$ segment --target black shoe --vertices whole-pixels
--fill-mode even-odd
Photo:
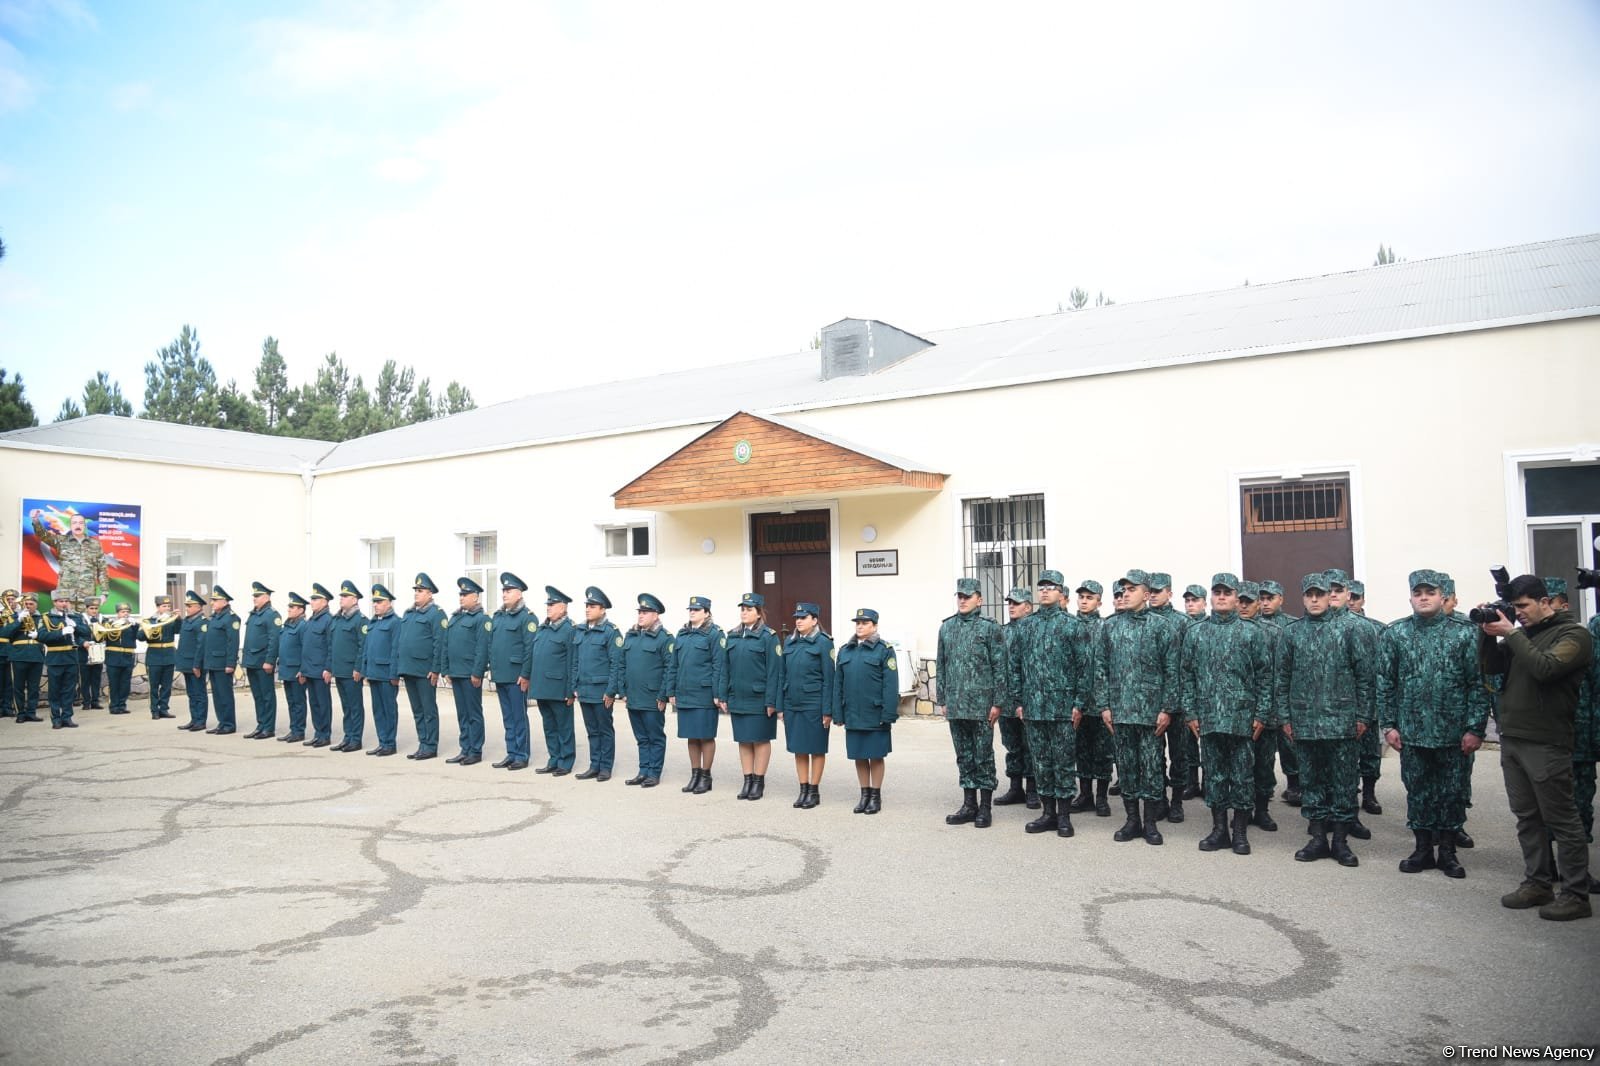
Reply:
[[[304,733],[290,733],[277,739],[281,742],[289,743],[294,742],[304,742]]]
[[[270,734],[265,733],[259,730],[243,735],[242,739],[254,740],[267,738]]]
[[[703,794],[712,790],[713,785],[712,774],[709,769],[705,769],[700,772],[699,779],[692,791],[695,795]]]
[[[120,709],[112,708],[109,713],[112,715],[125,715],[130,712],[126,709]]]
[[[1252,810],[1234,810],[1233,815],[1231,850],[1238,855],[1249,855],[1252,850],[1247,837],[1247,830],[1252,821]]]
[[[1094,809],[1095,803],[1093,792],[1094,782],[1088,778],[1079,778],[1079,793],[1068,803],[1067,810],[1072,813],[1086,812]]]
[[[598,769],[592,767],[582,772],[574,775],[575,780],[590,780],[596,778],[599,773]]]
[[[977,813],[976,796],[976,789],[964,789],[964,797],[961,807],[955,812],[946,816],[945,821],[947,825],[955,825],[966,824],[974,821]]]
[[[1452,831],[1441,831],[1438,835],[1439,839],[1437,861],[1437,868],[1453,879],[1460,879],[1466,877],[1466,871],[1457,859],[1456,852],[1456,833]]]
[[[1198,850],[1205,852],[1214,852],[1230,845],[1227,808],[1219,806],[1211,810],[1213,821],[1212,831],[1198,842]]]
[[[57,730],[63,728],[63,723],[56,721],[52,721],[52,729]]]
[[[1399,872],[1409,874],[1435,868],[1436,864],[1433,847],[1432,832],[1414,829],[1415,846],[1414,851],[1398,863]]]
[[[1302,794],[1298,775],[1288,775],[1288,784],[1281,797],[1287,805],[1297,807],[1302,806]]]
[[[632,778],[625,780],[624,784],[628,786],[637,786],[645,779],[642,773]],[[536,773],[543,773],[548,771],[544,769],[535,770]],[[743,794],[738,798],[744,798]]]
[[[1146,822],[1150,821],[1153,815],[1155,821],[1165,820],[1169,813],[1169,806],[1163,789],[1163,798],[1152,801],[1147,801],[1144,811]]]
[[[1059,807],[1059,800],[1054,797],[1041,797],[1042,813],[1038,818],[1024,825],[1025,832],[1031,834],[1043,833],[1058,830],[1060,822],[1058,811]]]
[[[424,761],[433,759],[437,757],[437,752],[430,750],[421,750],[408,757],[417,761]]]
[[[989,828],[992,824],[992,789],[981,789],[979,793],[979,800],[977,813],[973,821],[974,828]]]
[[[659,786],[659,778],[653,777],[646,777],[640,781],[640,788],[653,788]]]
[[[1123,804],[1126,814],[1125,824],[1112,835],[1116,842],[1125,842],[1142,837],[1144,833],[1144,827],[1140,819],[1138,800],[1124,797]]]
[[[199,725],[193,722],[189,722],[176,727],[180,731],[197,731],[205,729],[203,725]]]
[[[1377,777],[1363,777],[1362,799],[1361,808],[1367,813],[1375,816],[1383,814],[1383,808],[1376,798],[1375,789]]]
[[[1185,814],[1182,804],[1182,789],[1174,784],[1171,789],[1171,799],[1167,811],[1167,820],[1174,825],[1184,822]]]
[[[535,769],[535,774],[552,774],[557,768],[554,764],[550,764]]]
[[[492,764],[492,768],[499,769],[503,769],[509,766],[514,761],[509,755],[502,759]]]
[[[1349,832],[1349,823],[1337,823],[1333,828],[1332,841],[1330,847],[1332,855],[1341,866],[1350,867],[1355,867],[1359,865],[1359,859],[1350,849],[1346,839]]]
[[[1278,830],[1278,826],[1269,813],[1270,798],[1257,797],[1255,807],[1251,820],[1251,824],[1265,831],[1274,832]]]
[[[882,788],[871,788],[864,814],[873,815],[880,813],[882,808],[881,796]]]
[[[465,766],[475,765],[481,762],[481,756],[475,754],[471,754],[462,759],[460,765]]]
[[[858,802],[852,810],[852,814],[861,814],[865,813],[871,790],[870,788],[864,787],[860,789],[860,797]]]
[[[526,760],[513,760],[506,765],[505,769],[509,771],[519,771],[528,768],[529,764]]]
[[[1203,791],[1195,778],[1191,777],[1190,781],[1187,783],[1182,792],[1182,798],[1186,800],[1203,798]]]
[[[572,772],[571,768],[558,767],[550,771],[551,777],[558,777],[570,775]]]
[[[753,780],[752,789],[748,799],[752,801],[756,801],[762,799],[764,795],[765,781],[765,775],[753,775]],[[870,811],[867,813],[876,813],[876,811]]]
[[[1371,830],[1360,822],[1359,815],[1356,815],[1349,823],[1342,823],[1345,832],[1349,837],[1360,840],[1371,840]]]
[[[1464,849],[1473,849],[1475,846],[1475,842],[1470,836],[1464,828],[1455,831],[1455,844],[1457,848]]]
[[[458,753],[457,755],[445,759],[445,764],[460,764],[467,756],[463,753]]]
[[[993,805],[1013,805],[1025,803],[1027,798],[1027,793],[1022,784],[1022,776],[1012,776],[1008,778],[1010,786],[1007,791],[993,798]]]
[[[368,752],[368,754],[380,757],[386,757],[396,755],[398,750],[394,747],[379,747]]]
[[[1095,782],[1095,802],[1094,811],[1097,817],[1111,817],[1111,810],[1108,799],[1109,789],[1109,780],[1102,779]]]
[[[62,723],[62,728],[78,728],[79,724],[72,720],[68,719]]]
[[[207,735],[216,735],[220,733],[220,727],[213,727],[211,728],[207,728],[203,730]]]
[[[703,772],[700,768],[692,768],[691,778],[688,782],[680,791],[684,793],[692,793],[696,790]]]
[[[805,809],[811,809],[817,807],[820,803],[820,788],[818,784],[807,784],[807,793],[805,801],[801,806]]]
[[[738,800],[748,800],[749,794],[753,787],[754,774],[744,774],[741,790],[737,794],[735,798]]]
[[[1310,839],[1307,844],[1295,853],[1294,857],[1297,861],[1308,862],[1330,857],[1332,853],[1327,836],[1327,830],[1323,822],[1313,821],[1309,825]]]
[[[163,719],[171,719],[175,717],[174,715],[167,711],[163,711],[154,716]]]
[[[611,779],[612,775],[611,771],[607,770],[601,770],[596,776],[595,780],[599,783],[607,782]],[[709,791],[709,780],[708,782],[706,791]]]
[[[1159,818],[1155,815],[1160,806],[1159,801],[1146,801],[1143,838],[1147,844],[1158,846],[1164,844],[1164,838],[1159,829]]]

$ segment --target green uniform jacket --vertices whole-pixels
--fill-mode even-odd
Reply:
[[[782,682],[783,655],[781,639],[773,629],[759,622],[755,627],[737,626],[727,632],[723,671],[726,680],[728,709],[730,713],[762,714],[770,707],[775,709]]]
[[[277,649],[276,664],[278,679],[285,681],[294,681],[302,670],[301,632],[304,622],[303,616],[300,620],[286,620],[281,628]]]
[[[383,682],[398,680],[396,665],[399,634],[401,623],[399,615],[392,608],[388,613],[374,616],[367,625],[361,651],[361,661],[356,665],[365,680]]]
[[[238,665],[241,636],[241,623],[239,618],[230,608],[214,613],[202,628],[204,635],[204,647],[202,669],[207,671],[224,670]]]
[[[720,627],[709,621],[700,626],[684,625],[677,632],[672,642],[673,666],[663,684],[663,698],[675,698],[679,709],[708,709],[726,698],[726,682],[724,674],[726,641]]]
[[[791,632],[784,646],[784,667],[777,711],[781,713],[821,712],[822,717],[832,718],[835,713],[833,640],[818,625],[809,636],[803,636],[797,631]]]
[[[1257,720],[1270,729],[1278,724],[1272,719],[1272,668],[1268,637],[1263,628],[1233,612],[1212,614],[1185,627],[1181,660],[1179,705],[1186,717],[1199,719],[1202,734],[1250,736]]]
[[[75,613],[60,615],[51,612],[44,615],[38,620],[37,637],[45,652],[46,664],[59,665],[65,662],[77,663],[77,649],[87,642],[89,635],[84,619]],[[68,634],[65,623],[69,617],[73,623],[73,630]]]
[[[1466,732],[1484,736],[1490,702],[1477,667],[1476,642],[1471,632],[1441,613],[1430,618],[1416,615],[1395,622],[1382,633],[1376,667],[1376,693],[1380,730],[1398,729],[1402,743],[1431,748],[1457,748]]]
[[[439,604],[430,602],[426,607],[410,607],[401,618],[395,667],[401,677],[421,677],[433,672],[437,653],[437,644],[442,640],[447,616]]]
[[[1010,691],[1006,652],[1001,627],[976,609],[966,614],[957,613],[944,619],[939,630],[936,657],[936,703],[945,707],[947,718],[961,720],[987,720],[991,707],[1005,707]],[[1030,638],[1037,627],[1030,626]]]
[[[622,696],[631,711],[655,711],[665,699],[663,691],[670,678],[674,662],[672,636],[659,622],[649,630],[636,624],[623,636],[622,657],[622,683],[614,696]],[[769,701],[776,698],[775,692],[768,696]]]
[[[269,606],[253,609],[247,617],[243,643],[243,665],[247,668],[259,668],[268,663],[275,664],[277,659],[282,618],[274,608]]]
[[[446,620],[443,637],[438,646],[435,672],[451,678],[483,677],[488,670],[490,638],[492,623],[480,606],[469,610],[459,609]]]
[[[1573,760],[1587,762],[1600,760],[1600,654],[1592,658],[1580,689],[1580,699],[1575,720],[1575,731],[1573,751]],[[1587,627],[1591,637],[1591,643],[1596,647],[1600,647],[1600,614],[1590,620]]]
[[[525,603],[519,603],[515,610],[500,609],[487,624],[489,640],[486,662],[490,676],[497,686],[515,685],[519,679],[530,678],[533,633],[537,630],[537,623]],[[441,631],[448,633],[448,626]]]
[[[865,640],[854,637],[837,650],[835,678],[835,716],[848,729],[867,730],[889,725],[898,719],[898,669],[894,649],[876,636]]]
[[[1154,727],[1161,711],[1174,711],[1178,706],[1179,689],[1178,666],[1180,622],[1147,609],[1119,613],[1101,624],[1095,657],[1094,708],[1100,711],[1111,709],[1113,722]]]
[[[331,662],[331,671],[336,679],[347,679],[359,671],[363,658],[364,643],[368,632],[368,620],[359,609],[353,609],[347,617],[341,612],[334,613],[330,624]]]
[[[570,653],[572,689],[581,702],[602,702],[606,695],[619,696],[623,691],[623,635],[613,623],[604,618],[596,623],[575,623],[572,649]]]
[[[42,620],[41,616],[34,615],[34,631],[31,636],[23,634],[21,622],[24,615],[19,613],[11,631],[11,644],[10,661],[14,663],[43,663],[45,659],[44,648],[37,637]]]
[[[1502,641],[1480,635],[1479,658],[1485,675],[1504,675],[1504,687],[1499,698],[1497,719],[1501,736],[1573,748],[1580,681],[1594,661],[1593,642],[1589,631],[1576,623],[1570,611],[1561,611],[1533,626],[1517,628]]]
[[[1022,706],[1023,699],[1019,672],[1022,655],[1022,643],[1026,638],[1026,630],[1033,620],[1030,614],[1015,620],[1009,620],[1001,626],[1008,666],[1007,674],[1008,688],[1008,700],[1001,705],[1004,716],[1012,715],[1016,708]]]
[[[176,623],[180,628],[175,660],[176,665],[181,672],[190,672],[201,667],[204,653],[205,616],[198,612],[192,616],[186,616]]]
[[[554,621],[547,619],[535,629],[531,641],[528,697],[535,700],[564,701],[573,699],[570,687],[573,624],[567,616]]]
[[[1278,644],[1274,703],[1277,713],[1293,728],[1295,739],[1327,740],[1355,738],[1357,721],[1375,729],[1374,698],[1374,652],[1370,627],[1340,619],[1332,608],[1320,616],[1307,615],[1282,630]]]
[[[1026,720],[1059,721],[1071,719],[1073,709],[1084,708],[1091,692],[1094,659],[1089,637],[1090,629],[1070,612],[1057,605],[1043,605],[1036,610],[1014,642],[1016,654],[1007,661],[1008,690],[1017,693]]]

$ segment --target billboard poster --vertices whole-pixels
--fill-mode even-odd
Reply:
[[[45,610],[57,589],[131,603],[137,615],[139,598],[141,507],[134,505],[25,497],[22,501],[22,531],[21,591],[39,595],[40,609]]]

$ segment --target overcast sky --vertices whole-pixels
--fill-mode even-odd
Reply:
[[[297,383],[334,349],[370,385],[387,357],[469,386],[480,404],[548,388],[805,350],[818,327],[844,316],[875,317],[914,332],[1052,312],[1076,285],[1125,301],[1367,267],[1380,241],[1412,259],[1600,231],[1600,5],[1590,0],[1534,3],[1144,4],[1031,4],[424,2],[89,3],[76,0],[0,0],[0,367],[22,372],[41,422],[101,368],[142,408],[143,364],[190,322],[221,377],[249,386],[264,336],[276,336]]]

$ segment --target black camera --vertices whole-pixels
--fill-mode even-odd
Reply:
[[[1600,588],[1600,570],[1577,567],[1577,573],[1576,586],[1579,590]]]
[[[1515,610],[1507,601],[1510,591],[1511,577],[1506,567],[1500,566],[1489,571],[1495,583],[1495,593],[1498,599],[1481,607],[1475,607],[1469,610],[1468,616],[1471,623],[1481,625],[1499,621],[1503,618],[1507,621],[1515,621]]]

